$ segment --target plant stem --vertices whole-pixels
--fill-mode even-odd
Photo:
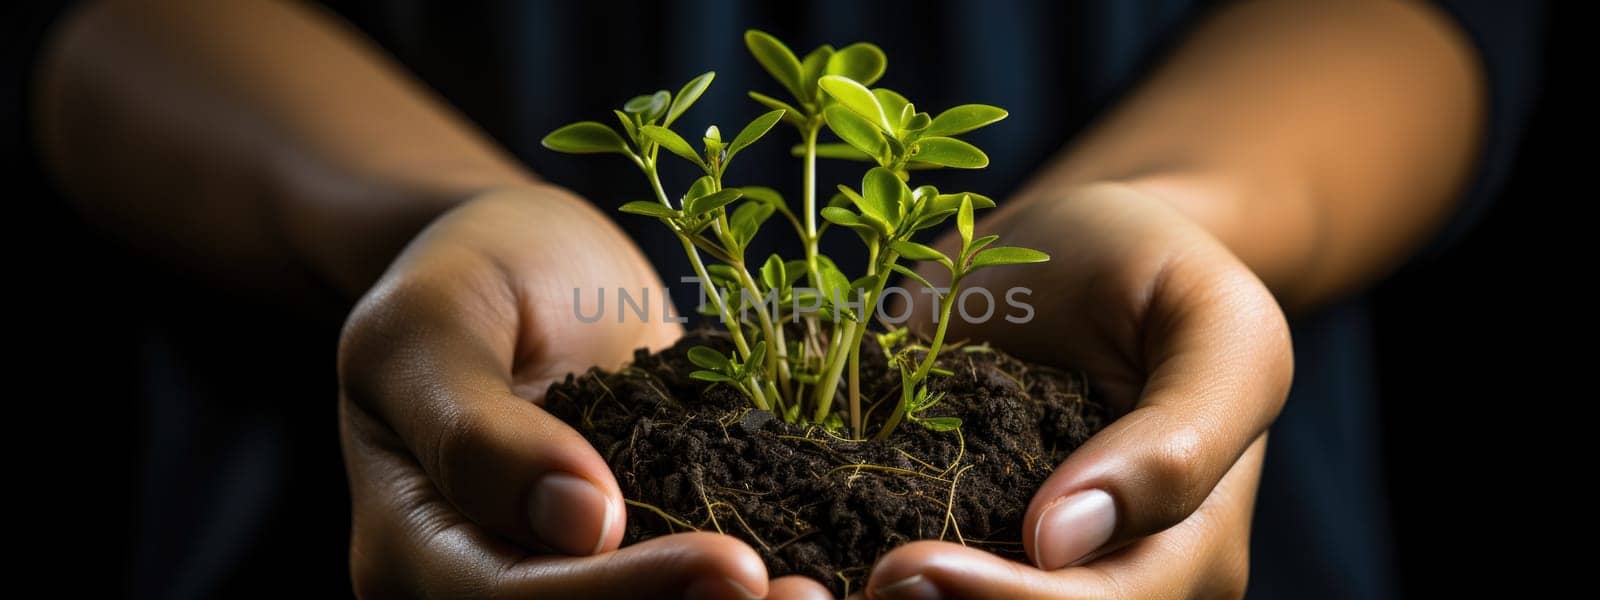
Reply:
[[[863,295],[858,320],[848,322],[845,327],[848,342],[840,350],[846,354],[830,353],[828,368],[824,377],[818,384],[819,400],[817,410],[817,420],[825,418],[831,406],[841,376],[847,363],[852,366],[849,388],[851,421],[855,435],[861,435],[859,396],[859,353],[863,337],[870,324],[870,318],[876,307],[876,299],[882,292],[890,272],[886,265],[892,265],[899,255],[892,251],[882,254],[882,265],[871,265],[876,276],[872,290]]]
[[[902,379],[902,384],[901,397],[895,410],[893,410],[883,426],[873,439],[879,441],[885,440],[897,427],[905,415],[905,407],[909,406],[911,399],[911,392],[912,386],[906,384],[906,380]]]
[[[936,327],[936,331],[927,353],[919,367],[912,377],[913,382],[919,382],[928,376],[935,363],[946,333],[959,287],[960,279],[959,274],[952,282],[948,293],[941,299],[940,312],[940,320]]]
[[[952,282],[949,290],[940,302],[940,314],[934,337],[922,362],[911,376],[902,378],[902,388],[901,399],[884,426],[873,439],[880,440],[887,439],[904,417],[914,391],[929,374],[935,363],[942,346],[947,330],[960,279],[958,275]]]
[[[697,249],[688,234],[674,227],[674,232],[682,245],[700,282],[710,293],[711,298],[732,338],[741,357],[747,359],[751,352],[740,324],[732,315],[705,267]],[[646,175],[659,202],[664,206],[672,208],[653,163],[640,161],[639,165]],[[758,404],[766,405],[765,398],[761,396],[760,390],[756,389],[752,397],[758,399]]]
[[[820,273],[817,260],[819,237],[817,229],[816,184],[816,146],[820,125],[819,121],[810,123],[804,132],[805,144],[805,154],[803,188],[806,233],[804,241],[809,280],[813,288],[821,288]]]
[[[876,308],[876,297],[880,294],[887,280],[888,265],[884,265],[870,304],[865,297],[863,301],[862,326],[849,347],[847,389],[847,394],[853,435],[858,438],[863,437],[864,433],[860,403],[860,351],[861,341],[871,321],[871,317]],[[879,275],[878,261],[881,243],[868,244],[869,255],[868,268],[868,275]],[[890,256],[887,264],[893,264],[895,258]]]
[[[842,325],[835,320],[835,327],[831,338],[827,356],[824,363],[825,369],[822,377],[816,385],[817,393],[817,402],[813,420],[820,423],[824,421],[830,411],[832,402],[845,364],[843,357],[848,351],[843,344],[843,337],[854,338],[855,321],[844,321]]]
[[[771,406],[754,375],[747,376],[747,384],[750,395],[757,408],[763,410],[771,410]]]
[[[822,284],[817,257],[819,240],[817,221],[818,210],[816,204],[816,144],[821,125],[820,119],[813,119],[808,121],[803,133],[805,148],[803,172],[803,197],[804,223],[803,241],[807,271],[807,279],[811,288],[820,291]],[[817,318],[816,314],[804,315],[808,325],[807,330],[812,337],[810,341],[815,342]],[[829,355],[832,351],[830,346]]]
[[[859,365],[862,342],[866,331],[870,328],[871,318],[876,310],[876,304],[887,282],[889,271],[886,267],[878,272],[873,290],[863,298],[860,326],[853,333],[853,337],[848,347],[849,353],[848,357],[849,369],[847,387],[850,413],[854,434],[859,438],[865,434],[861,420],[860,393],[860,370]],[[891,265],[895,259],[895,253],[889,252],[887,256]]]
[[[736,347],[742,358],[746,359],[752,354],[743,332],[742,324],[736,320],[722,297],[721,293],[714,285],[696,249],[687,236],[679,233],[678,237],[690,259],[692,266],[701,282],[707,287],[713,302],[732,337]]]
[[[770,373],[776,373],[780,388],[787,388],[790,375],[787,360],[787,351],[777,334],[769,314],[763,308],[756,311],[761,329],[768,346],[766,370]],[[742,261],[731,266],[739,276],[746,295],[758,298],[762,298],[754,281]]]

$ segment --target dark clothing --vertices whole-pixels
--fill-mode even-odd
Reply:
[[[692,0],[675,3],[490,2],[465,9],[452,3],[339,1],[332,8],[365,30],[539,173],[608,207],[650,195],[642,180],[624,160],[557,155],[538,146],[539,137],[563,124],[584,118],[610,122],[609,111],[636,94],[677,87],[703,70],[717,70],[716,82],[677,129],[698,133],[714,114],[728,133],[764,110],[744,96],[746,89],[781,95],[743,48],[741,33],[749,27],[770,31],[801,54],[820,43],[875,42],[889,54],[889,70],[882,82],[933,113],[958,103],[983,102],[1008,108],[1010,119],[967,136],[993,158],[988,170],[918,174],[918,181],[980,192],[1002,199],[1140,77],[1203,11],[1193,2],[1112,0],[1084,2],[863,2],[828,0],[809,4]],[[219,342],[182,314],[156,315],[136,334],[145,427],[144,494],[140,499],[135,594],[186,598],[232,588],[262,551],[257,546],[313,487],[288,476],[304,465],[335,462],[337,454],[311,455],[304,436],[331,434],[326,422],[311,428],[272,403],[223,406],[226,391],[250,373],[202,367]],[[1297,371],[1289,402],[1272,431],[1254,526],[1250,596],[1256,598],[1387,598],[1398,590],[1382,469],[1369,302],[1355,296],[1293,323]],[[1489,134],[1478,176],[1450,227],[1429,252],[1437,252],[1479,215],[1503,179],[1535,91],[1543,6],[1530,3],[1444,2],[1481,51],[1491,92]],[[743,154],[729,184],[774,184],[790,198],[799,196],[799,170],[783,143],[767,142]],[[648,219],[619,220],[670,282],[690,271],[669,234]],[[842,235],[826,250],[850,273],[864,260]],[[859,175],[860,168],[825,164],[818,178],[824,188]],[[331,346],[320,347],[321,386],[308,389],[330,400]],[[800,254],[793,242],[774,235],[751,255]],[[687,184],[690,172],[675,165],[666,172],[669,186]],[[679,286],[678,306],[693,306],[693,286]]]

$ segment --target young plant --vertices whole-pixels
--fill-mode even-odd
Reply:
[[[911,171],[938,168],[983,168],[990,160],[980,149],[955,137],[1006,118],[1005,110],[981,104],[960,105],[932,117],[893,90],[869,87],[885,73],[886,57],[876,46],[860,42],[837,50],[824,44],[800,58],[774,37],[752,29],[744,39],[755,60],[790,93],[792,103],[751,91],[749,96],[769,108],[726,144],[714,124],[705,131],[698,149],[670,128],[712,83],[713,72],[694,78],[675,96],[664,90],[630,99],[616,114],[620,130],[591,121],[559,128],[542,141],[547,148],[570,153],[618,153],[630,159],[647,178],[656,200],[623,203],[621,211],[656,218],[678,238],[711,302],[710,312],[728,329],[735,350],[731,356],[705,346],[691,349],[692,378],[738,388],[756,406],[793,423],[817,423],[865,439],[867,427],[861,407],[860,360],[862,343],[889,278],[896,273],[934,287],[901,261],[933,261],[950,271],[950,289],[939,291],[939,322],[928,346],[905,344],[907,330],[892,327],[875,338],[891,355],[900,375],[901,398],[876,431],[875,439],[885,439],[906,419],[938,432],[958,428],[959,419],[920,415],[943,399],[926,385],[935,368],[963,277],[987,267],[1048,261],[1047,255],[1031,249],[994,246],[996,235],[973,239],[974,210],[993,207],[994,201],[977,193],[942,193],[932,186],[909,187]],[[723,176],[734,157],[782,121],[794,127],[802,140],[792,151],[803,160],[801,205],[798,214],[770,187],[724,188]],[[752,273],[745,252],[762,225],[776,213],[790,222],[805,251],[800,260],[771,255]],[[829,225],[851,229],[867,249],[867,271],[852,280],[817,248]],[[825,207],[817,208],[816,159],[820,157],[871,162],[857,189],[840,184]],[[662,149],[696,165],[703,172],[674,205],[659,177],[658,158]],[[962,246],[953,258],[912,238],[944,223],[955,215]],[[802,324],[800,339],[787,341],[783,319]],[[843,383],[848,405],[842,413],[833,405]],[[841,141],[818,143],[824,128]],[[717,261],[706,265],[701,252]]]

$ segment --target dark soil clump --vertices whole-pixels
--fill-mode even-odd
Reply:
[[[800,573],[822,582],[836,593],[857,589],[877,557],[902,544],[919,539],[942,539],[1021,559],[1020,524],[1030,498],[1055,466],[1106,422],[1104,408],[1089,399],[1084,379],[1075,373],[1028,364],[988,348],[969,346],[943,352],[938,366],[955,374],[931,379],[931,391],[947,394],[926,416],[957,416],[964,421],[959,433],[933,431],[905,422],[887,442],[849,441],[820,427],[789,425],[765,411],[756,411],[738,390],[693,380],[686,350],[695,345],[727,346],[726,339],[703,331],[658,354],[639,351],[630,367],[614,373],[597,370],[551,385],[545,408],[583,433],[608,462],[630,504],[625,544],[689,529],[720,531],[742,539],[759,552],[773,577]],[[898,398],[898,382],[879,351],[870,342],[862,348],[863,408],[882,399],[869,422],[879,424]]]

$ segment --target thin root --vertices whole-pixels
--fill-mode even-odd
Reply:
[[[700,530],[687,522],[674,516],[660,508],[648,503],[628,499],[624,499],[626,504],[651,511],[671,524],[693,531],[698,531]]]
[[[966,542],[961,533],[957,522],[953,516],[953,501],[955,492],[960,476],[975,465],[967,465],[956,472],[951,481],[950,489],[945,511],[945,523],[946,527],[942,528],[939,538],[942,542],[945,538],[947,530],[952,526],[957,539],[965,547]]]

